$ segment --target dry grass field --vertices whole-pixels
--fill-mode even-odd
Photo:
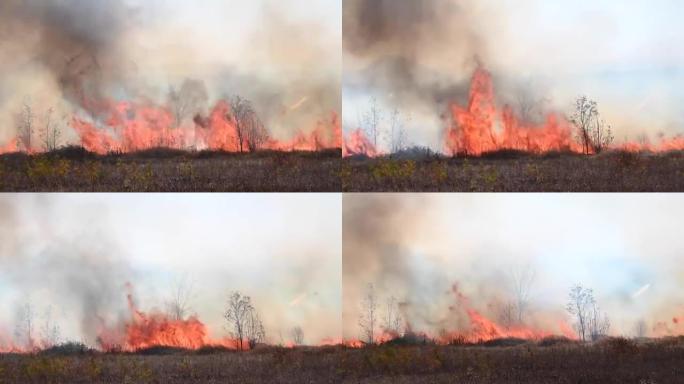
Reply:
[[[0,155],[0,191],[9,192],[25,191],[34,192],[58,191],[63,192],[244,192],[340,192],[340,172],[341,154],[338,149],[318,152],[264,152],[240,154],[215,152],[186,152],[177,150],[157,149],[128,154],[97,155],[72,147],[45,154],[29,155],[19,153]]]
[[[0,383],[280,383],[498,383],[566,383],[601,384],[620,383],[651,384],[680,383],[684,372],[684,337],[637,341],[620,338],[611,338],[587,345],[560,339],[544,340],[537,342],[518,340],[501,340],[479,345],[406,345],[388,344],[366,348],[320,347],[285,348],[261,347],[242,353],[217,350],[204,350],[192,352],[158,348],[133,354],[85,352],[79,353],[40,353],[33,355],[19,355],[7,354],[0,356]]]
[[[373,158],[344,158],[341,171],[343,191],[351,192],[566,192],[684,192],[684,153],[676,152],[655,155],[624,152],[615,152],[592,156],[569,154],[550,154],[538,156],[508,151],[478,157],[461,157],[449,158],[438,156],[428,156],[407,159],[387,157]]]

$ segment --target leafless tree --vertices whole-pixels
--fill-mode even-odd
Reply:
[[[610,328],[610,322],[608,318],[606,313],[602,313],[595,302],[591,304],[591,309],[589,313],[587,328],[591,340],[595,341],[607,335]]]
[[[33,138],[35,116],[32,108],[29,99],[26,99],[23,103],[19,131],[19,138],[24,147],[26,151],[30,152],[32,150],[33,146],[32,140]]]
[[[530,297],[530,292],[535,280],[535,271],[530,264],[515,268],[511,272],[511,276],[512,288],[515,295],[515,321],[519,324],[523,324],[525,314],[528,308]]]
[[[34,332],[35,323],[34,325],[35,313],[33,307],[30,301],[28,301],[19,309],[17,326],[15,332],[16,340],[22,340],[27,348],[32,349],[35,347]]]
[[[49,348],[54,346],[59,343],[60,331],[59,325],[53,320],[52,313],[52,307],[49,306],[45,311],[43,318],[44,322],[41,328],[41,334],[42,344],[44,348]]]
[[[392,113],[390,119],[390,136],[391,150],[393,154],[400,151],[406,146],[405,139],[406,141],[405,135],[404,120],[402,116],[397,108],[395,108]]]
[[[381,134],[381,130],[380,126],[383,118],[383,114],[379,106],[378,107],[377,99],[373,98],[371,100],[371,104],[368,111],[363,116],[366,134],[373,143],[373,144],[377,149],[378,142],[378,138]]]
[[[386,300],[385,307],[386,305],[385,312],[384,322],[383,326],[386,331],[399,335],[401,332],[401,324],[402,320],[397,299],[393,295]]]
[[[304,344],[304,334],[303,329],[299,326],[297,326],[292,329],[291,334],[293,341],[295,345],[299,346]]]
[[[359,320],[359,325],[361,329],[363,337],[368,344],[375,344],[375,332],[377,320],[377,315],[378,307],[377,300],[373,284],[369,284],[361,305],[361,312]]]
[[[646,337],[648,331],[646,322],[642,319],[635,324],[635,336],[638,338],[642,338]]]
[[[598,153],[605,149],[614,140],[611,129],[611,126],[601,119],[596,102],[587,98],[586,96],[581,96],[576,99],[575,109],[569,119],[577,129],[577,137],[583,147],[584,154],[588,154],[592,152]]]
[[[499,321],[504,327],[509,328],[515,324],[516,324],[516,312],[517,314],[516,305],[512,302],[506,302],[501,305],[499,315]]]
[[[589,330],[589,323],[593,307],[595,303],[592,290],[581,286],[582,285],[577,285],[571,288],[568,302],[566,306],[568,313],[575,317],[575,326],[578,336],[581,341],[585,341]]]
[[[186,118],[193,116],[201,111],[205,106],[209,98],[204,82],[191,79],[185,79],[178,90],[174,87],[170,88],[167,96],[168,104],[173,112],[176,127],[180,126]]]
[[[247,319],[245,329],[246,330],[245,335],[247,340],[249,344],[250,349],[255,347],[256,345],[265,341],[265,330],[262,322],[258,313],[255,308],[252,307],[247,315]]]
[[[59,139],[61,135],[61,131],[60,127],[59,122],[53,120],[53,109],[49,108],[45,115],[43,128],[40,134],[42,141],[43,147],[45,151],[52,151],[58,148],[59,144]]]
[[[174,281],[171,288],[171,295],[166,303],[167,312],[172,319],[177,320],[184,320],[191,312],[190,304],[193,294],[193,281],[186,275]]]
[[[250,152],[254,152],[259,150],[264,144],[268,139],[268,133],[260,119],[258,117],[253,109],[250,114],[245,118],[247,119],[246,124],[245,132],[247,145]]]
[[[251,102],[248,100],[236,95],[230,101],[230,107],[231,109],[227,118],[235,123],[237,139],[236,148],[240,153],[244,152],[244,147],[248,133],[247,134],[254,112]]]
[[[250,318],[253,309],[250,298],[235,291],[230,294],[227,303],[227,307],[224,314],[224,318],[227,322],[227,326],[230,331],[232,336],[238,342],[238,350],[244,350],[243,342],[247,333],[247,324]]]

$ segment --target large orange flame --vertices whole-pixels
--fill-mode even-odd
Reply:
[[[75,114],[70,120],[70,126],[78,136],[80,145],[90,151],[101,154],[112,152],[128,152],[160,147],[187,149],[207,149],[231,152],[250,151],[248,134],[239,135],[236,123],[232,116],[230,105],[226,100],[219,100],[210,110],[208,116],[196,116],[193,123],[177,124],[169,108],[149,102],[112,101],[99,103],[97,107],[99,118],[92,115],[89,119]],[[305,151],[316,151],[333,148],[340,148],[342,144],[340,123],[336,113],[332,112],[330,117],[319,120],[314,127],[306,132],[300,131],[290,140],[276,140],[263,127],[259,134],[259,145],[252,148],[286,151],[298,150]],[[19,139],[14,138],[0,148],[0,153],[14,152],[18,150]],[[33,148],[27,152],[35,152],[37,148]]]
[[[237,350],[238,341],[230,338],[215,339],[210,337],[207,327],[196,316],[192,316],[186,319],[173,319],[161,312],[146,313],[137,308],[131,293],[128,293],[128,302],[130,317],[124,323],[114,327],[108,327],[103,325],[98,338],[101,348],[106,351],[116,350],[133,351],[156,346],[173,347],[195,350],[207,346],[218,346]],[[244,342],[243,346],[246,350],[250,343]]]
[[[450,125],[445,134],[445,147],[447,154],[453,155],[458,154],[479,155],[483,153],[505,149],[519,150],[534,153],[540,153],[552,151],[570,151],[581,152],[581,146],[573,140],[571,124],[563,118],[554,114],[547,115],[544,124],[539,125],[523,122],[516,116],[511,107],[506,106],[500,111],[496,106],[494,89],[490,73],[481,67],[477,67],[472,77],[468,105],[464,106],[453,103],[450,108],[451,116]]]

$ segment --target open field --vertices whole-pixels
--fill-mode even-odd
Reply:
[[[348,192],[452,192],[652,192],[675,192],[684,191],[684,155],[681,151],[655,155],[624,152],[615,152],[592,156],[568,154],[550,154],[538,156],[521,153],[504,151],[478,157],[461,157],[449,158],[438,156],[427,156],[410,159],[402,159],[389,157],[371,158],[344,158],[342,166],[342,188]]]
[[[156,149],[127,154],[96,155],[74,147],[45,154],[29,155],[19,153],[0,155],[0,191],[12,192],[16,191],[113,192],[186,192],[209,191],[282,192],[317,191],[324,192],[341,191],[339,172],[341,155],[339,150],[329,150],[318,152],[279,152],[269,151],[241,154],[217,152],[189,152],[165,149]]]
[[[480,345],[385,345],[364,348],[324,347],[283,348],[265,347],[242,353],[222,351],[186,352],[160,349],[137,354],[87,353],[76,355],[0,355],[0,383],[229,383],[233,382],[250,383],[455,383],[633,383],[654,384],[679,382],[684,374],[684,338],[637,341],[616,338],[585,345],[565,340],[535,342],[520,340],[499,340]]]

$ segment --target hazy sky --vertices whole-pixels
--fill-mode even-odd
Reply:
[[[190,194],[186,195],[130,194],[68,194],[64,195],[17,195],[0,197],[0,203],[6,216],[0,223],[4,228],[0,257],[4,266],[0,273],[0,302],[7,310],[0,314],[0,329],[11,330],[17,306],[30,298],[39,313],[51,304],[66,338],[82,338],[79,317],[86,316],[88,291],[108,286],[112,292],[98,292],[101,311],[104,318],[115,318],[126,311],[126,282],[132,283],[139,307],[144,310],[163,309],[174,282],[184,279],[193,283],[191,308],[216,336],[224,336],[223,320],[224,304],[229,291],[236,290],[251,296],[264,321],[269,340],[276,343],[288,338],[291,327],[302,326],[309,344],[340,336],[341,254],[341,196],[332,194]]]
[[[443,319],[453,301],[452,295],[443,295],[456,282],[479,310],[496,320],[496,302],[511,299],[511,271],[530,268],[536,273],[531,292],[531,305],[534,321],[542,322],[549,318],[566,319],[565,309],[569,288],[576,283],[593,289],[599,305],[610,317],[614,333],[632,335],[637,320],[644,319],[651,327],[658,322],[669,323],[672,332],[684,333],[684,328],[677,328],[669,322],[674,317],[684,316],[684,294],[680,288],[684,272],[680,262],[684,249],[684,240],[680,234],[684,207],[684,199],[675,195],[642,195],[462,194],[385,194],[371,196],[358,194],[344,196],[344,240],[343,267],[345,336],[358,336],[357,318],[363,289],[368,282],[375,284],[381,297],[392,295],[415,306],[413,313],[428,312],[434,317],[426,319],[411,319],[416,330],[437,331],[429,328]]]
[[[454,26],[444,27],[430,21],[429,15],[415,27],[416,42],[405,36],[406,43],[400,48],[380,42],[360,55],[345,49],[343,91],[344,119],[347,130],[356,127],[373,96],[388,110],[396,106],[412,119],[407,123],[412,143],[440,148],[441,130],[444,124],[439,115],[446,107],[425,99],[425,104],[435,104],[436,111],[418,101],[404,102],[399,92],[381,81],[383,73],[368,69],[395,55],[407,57],[419,63],[413,72],[422,86],[435,81],[443,88],[466,86],[477,59],[492,72],[501,103],[515,99],[516,89],[529,88],[541,99],[545,99],[547,109],[568,112],[574,97],[583,93],[596,100],[607,121],[613,124],[616,140],[632,139],[644,132],[654,139],[660,132],[671,135],[684,133],[684,48],[684,28],[679,18],[684,11],[684,3],[674,0],[630,0],[617,2],[606,0],[582,0],[569,2],[532,0],[515,1],[511,0],[430,0],[421,3],[424,7],[452,5],[451,11],[438,13],[445,23],[452,19]],[[454,98],[461,103],[468,101],[461,92],[456,92]]]

